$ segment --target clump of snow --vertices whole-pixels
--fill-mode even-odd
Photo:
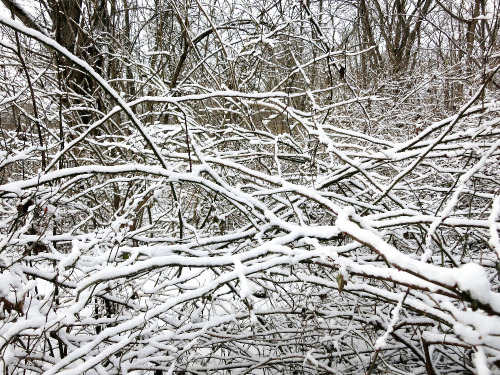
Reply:
[[[5,365],[8,366],[15,363],[17,361],[16,357],[15,348],[11,345],[7,345],[5,350],[3,354],[2,353],[2,358]]]
[[[75,263],[77,260],[81,255],[81,251],[80,249],[81,245],[80,241],[77,240],[79,239],[73,239],[72,242],[72,252],[67,256],[61,259],[57,267],[60,274],[64,273],[64,270],[68,267]]]
[[[58,208],[50,204],[47,204],[45,207],[45,212],[49,214],[55,214],[55,213],[57,209]]]
[[[244,267],[240,260],[236,257],[233,257],[234,267],[235,265],[235,270],[240,280],[240,298],[243,299],[247,298],[252,294],[252,290],[245,275]]]
[[[386,341],[389,335],[393,332],[394,328],[399,319],[399,315],[403,304],[404,298],[404,294],[401,294],[400,298],[398,303],[392,311],[391,313],[392,317],[390,322],[387,328],[385,333],[380,337],[377,340],[375,344],[375,350],[378,350],[377,351],[381,349],[386,345]]]
[[[473,263],[469,263],[462,266],[455,275],[455,279],[458,287],[461,291],[469,293],[471,297],[484,303],[489,303],[491,292],[491,285],[484,269],[480,265]]]
[[[491,213],[489,218],[490,226],[490,237],[489,244],[492,249],[496,252],[498,259],[500,259],[500,241],[498,233],[496,226],[496,221],[500,214],[500,197],[496,197],[493,202]]]
[[[2,274],[0,277],[0,301],[7,302],[13,305],[18,304],[23,298],[25,293],[24,288],[21,282],[18,277],[8,274]]]
[[[475,366],[477,370],[477,374],[480,375],[489,375],[490,373],[487,363],[487,360],[483,349],[481,346],[477,346],[476,352],[473,357],[473,361]]]

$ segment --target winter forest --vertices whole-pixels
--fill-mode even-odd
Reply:
[[[356,374],[500,374],[500,3],[491,0],[2,0],[0,15],[0,375],[43,375]]]

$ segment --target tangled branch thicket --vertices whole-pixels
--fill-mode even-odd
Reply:
[[[487,374],[500,368],[500,223],[499,6],[493,1],[375,0],[227,1],[38,1],[30,5],[3,0],[0,48],[0,361],[3,374],[378,374]]]

